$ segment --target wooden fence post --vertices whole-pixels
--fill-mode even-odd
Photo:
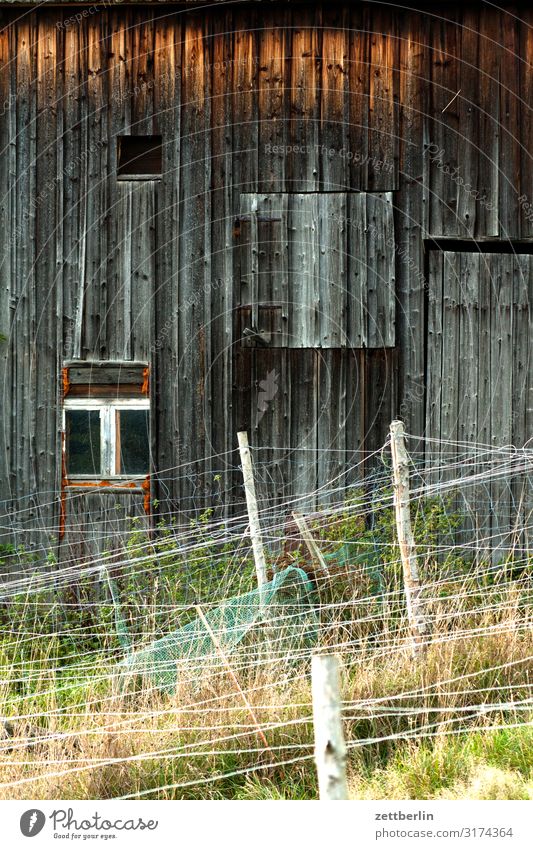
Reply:
[[[412,531],[409,498],[409,466],[405,443],[405,435],[403,421],[393,421],[390,426],[391,448],[393,471],[394,499],[396,526],[403,571],[404,585],[408,615],[413,641],[413,649],[416,654],[420,648],[420,643],[424,638],[427,628],[424,616],[414,536]]]
[[[238,432],[238,441],[243,474],[251,539],[258,584],[261,588],[267,581],[267,570],[260,525],[250,449],[246,432]]]
[[[312,687],[313,717],[315,741],[315,756],[318,778],[320,800],[344,800],[348,799],[346,777],[346,746],[342,729],[339,667],[337,658],[332,655],[317,655],[312,655]]]
[[[313,559],[316,560],[324,574],[329,578],[330,574],[325,559],[317,545],[303,516],[297,512],[293,511],[292,515],[303,539]]]

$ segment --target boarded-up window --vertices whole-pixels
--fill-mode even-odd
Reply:
[[[435,251],[429,254],[429,296],[427,338],[426,435],[438,442],[428,444],[428,459],[435,468],[433,475],[436,481],[471,475],[471,483],[461,486],[459,507],[462,513],[471,512],[470,534],[476,528],[484,545],[496,546],[502,539],[502,534],[529,522],[533,504],[529,480],[523,475],[502,471],[502,458],[497,450],[504,446],[522,447],[531,439],[533,417],[533,256],[525,254],[467,251]],[[464,444],[472,458],[459,467],[449,463],[447,442]],[[479,462],[474,459],[473,446],[478,448]],[[442,462],[436,455],[441,450]]]
[[[233,396],[236,430],[246,430],[254,447],[254,467],[259,497],[271,506],[276,501],[281,504],[295,496],[305,497],[299,506],[314,507],[337,499],[344,486],[350,486],[363,477],[363,473],[379,462],[373,455],[385,443],[390,422],[396,413],[396,386],[397,358],[395,349],[356,350],[284,349],[257,348],[238,348],[235,363],[236,377]]]
[[[340,193],[277,194],[245,194],[241,196],[241,209],[237,232],[240,248],[240,296],[237,331],[243,345],[297,348],[374,348],[393,347],[395,343],[395,252],[392,193]]]

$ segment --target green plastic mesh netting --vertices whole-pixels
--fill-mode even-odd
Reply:
[[[328,553],[322,553],[327,565],[335,565],[350,571],[354,571],[358,566],[362,569],[364,573],[370,581],[370,592],[374,595],[381,595],[385,590],[382,561],[379,550],[361,552],[359,545],[356,541],[351,542],[349,541],[337,548],[334,552]]]
[[[119,603],[117,589],[112,580],[106,575],[114,607],[117,635],[126,655],[120,666],[122,677],[139,676],[149,680],[155,688],[170,693],[175,691],[179,679],[180,669],[192,661],[201,666],[213,659],[220,658],[220,648],[226,654],[234,650],[254,628],[264,624],[272,657],[281,659],[315,643],[318,636],[318,616],[316,611],[313,584],[303,570],[290,566],[276,574],[271,581],[247,593],[224,601],[216,606],[202,611],[209,626],[209,630],[199,616],[184,626],[142,648],[134,649]],[[214,643],[213,634],[220,647]]]

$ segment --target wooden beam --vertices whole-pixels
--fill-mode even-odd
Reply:
[[[267,572],[266,561],[262,539],[253,472],[252,461],[246,432],[238,432],[238,438],[239,448],[242,466],[249,521],[249,525],[257,577],[259,588],[267,582]]]
[[[413,641],[413,652],[417,653],[426,631],[426,624],[423,614],[420,582],[419,578],[414,536],[412,531],[409,500],[409,469],[407,453],[405,447],[405,435],[403,421],[393,421],[390,426],[391,449],[393,468],[394,502],[398,540],[403,570],[404,586],[408,615]]]
[[[303,539],[313,559],[317,562],[324,573],[328,577],[330,577],[330,573],[325,560],[313,537],[305,519],[302,515],[294,511],[293,511],[292,515],[295,521]]]
[[[313,717],[315,740],[315,758],[318,776],[320,801],[344,800],[348,799],[346,776],[346,746],[343,733],[341,715],[340,681],[338,661],[334,655],[312,655],[312,687]]]

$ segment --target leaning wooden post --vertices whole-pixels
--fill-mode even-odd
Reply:
[[[266,736],[262,730],[257,717],[251,704],[241,686],[232,668],[228,658],[222,647],[222,646],[211,627],[201,607],[196,604],[195,608],[214,645],[237,689],[254,723],[257,733],[265,747],[275,758],[274,754],[270,748]]]
[[[313,717],[315,741],[315,756],[318,778],[320,800],[344,800],[348,799],[346,776],[346,746],[343,733],[341,718],[340,680],[338,661],[334,655],[312,655],[312,687]]]
[[[297,512],[293,511],[292,515],[303,539],[312,557],[319,565],[323,573],[328,577],[331,576],[325,560],[313,537],[309,528],[303,516]]]
[[[413,641],[413,649],[416,654],[420,648],[420,644],[424,639],[427,628],[424,616],[414,537],[411,524],[409,493],[409,466],[405,443],[405,435],[403,421],[393,421],[390,426],[391,448],[393,469],[394,501],[397,532],[403,571],[404,585],[408,615]]]
[[[250,532],[258,584],[259,588],[267,582],[267,570],[260,525],[250,449],[246,432],[238,432],[238,439],[243,475],[249,521]]]

